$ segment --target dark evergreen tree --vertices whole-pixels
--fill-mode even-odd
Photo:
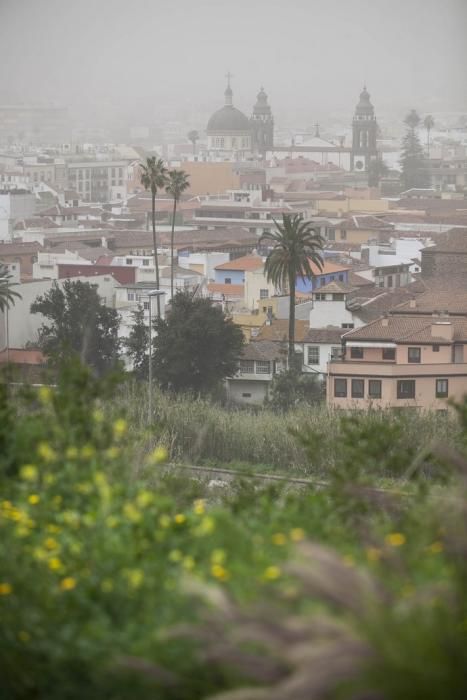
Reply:
[[[407,131],[404,137],[402,146],[401,167],[402,165],[401,184],[404,190],[415,188],[428,188],[430,185],[430,180],[426,168],[425,153],[416,130],[420,122],[420,118],[414,109],[407,116],[404,121],[407,126]]]
[[[72,354],[77,354],[83,362],[91,366],[100,374],[111,368],[117,361],[119,356],[120,342],[118,337],[119,319],[117,311],[105,306],[98,294],[96,286],[86,282],[66,280],[61,288],[55,281],[50,290],[35,300],[31,306],[31,313],[40,313],[51,323],[43,323],[39,330],[39,346],[48,357],[55,361],[62,361]]]
[[[162,388],[178,392],[208,393],[216,389],[222,380],[236,373],[239,359],[244,342],[243,334],[239,326],[226,316],[220,307],[213,304],[211,300],[206,298],[192,298],[190,294],[180,292],[175,295],[166,319],[156,319],[154,323],[155,335],[153,342],[153,368],[154,374]]]
[[[386,176],[388,174],[389,170],[386,164],[381,159],[375,159],[371,160],[368,166],[368,183],[369,187],[378,187],[380,183],[381,178]]]
[[[149,339],[149,329],[145,322],[144,315],[144,309],[140,304],[137,309],[133,312],[133,323],[132,328],[128,337],[124,342],[126,352],[132,361],[134,374],[137,379],[146,379],[148,375],[148,361]]]

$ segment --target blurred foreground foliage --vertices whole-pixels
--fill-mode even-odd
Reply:
[[[465,442],[461,438],[459,452],[449,445],[433,445],[423,454],[398,448],[394,428],[380,421],[378,434],[366,424],[364,415],[341,432],[342,457],[328,488],[299,490],[238,480],[227,487],[208,485],[175,476],[163,464],[167,457],[164,429],[152,437],[151,452],[140,456],[141,437],[112,398],[118,376],[95,380],[89,369],[71,362],[62,372],[55,387],[43,386],[10,396],[11,387],[0,384],[0,667],[2,671],[0,698],[51,700],[66,698],[189,700],[228,693],[234,698],[414,698],[466,697],[467,637],[467,534]],[[425,478],[414,482],[409,497],[376,489],[370,466],[388,459],[397,474],[425,473]],[[319,443],[319,435],[301,431],[302,448],[311,454]],[[462,437],[467,435],[467,403],[459,408]],[[431,485],[428,477],[433,466],[449,476]]]

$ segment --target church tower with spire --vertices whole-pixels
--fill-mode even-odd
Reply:
[[[352,124],[352,130],[353,134],[351,156],[351,170],[367,171],[369,166],[369,162],[378,158],[378,153],[376,143],[378,128],[373,106],[370,100],[370,96],[365,85],[360,95],[359,103],[357,104]]]
[[[257,100],[254,106],[252,115],[250,121],[252,136],[252,148],[253,152],[264,157],[266,151],[273,149],[274,137],[274,121],[270,105],[268,103],[268,98],[262,86],[257,96]]]

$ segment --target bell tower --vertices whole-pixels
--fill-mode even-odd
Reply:
[[[274,121],[270,105],[268,103],[268,98],[262,86],[257,96],[257,100],[254,106],[252,115],[250,119],[252,134],[252,141],[253,151],[263,156],[265,155],[266,151],[273,149],[274,135]]]
[[[370,100],[370,96],[365,85],[360,95],[359,103],[357,104],[352,124],[352,133],[353,131],[351,158],[351,170],[362,171],[367,171],[369,166],[370,161],[378,158],[376,143],[377,132],[378,128],[374,112],[374,108]]]

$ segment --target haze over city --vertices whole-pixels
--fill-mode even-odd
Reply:
[[[380,113],[390,118],[414,107],[424,112],[464,110],[467,104],[466,49],[467,5],[463,0],[327,0],[293,0],[287,2],[207,0],[174,2],[109,0],[70,2],[59,0],[37,0],[33,2],[0,0],[0,98],[7,103],[52,103],[69,106],[72,113],[101,121],[110,118],[138,123],[168,119],[188,121],[213,111],[222,101],[227,69],[233,73],[234,104],[248,111],[260,86],[265,85],[278,121],[286,124],[314,119],[350,118],[356,94],[366,82]]]

